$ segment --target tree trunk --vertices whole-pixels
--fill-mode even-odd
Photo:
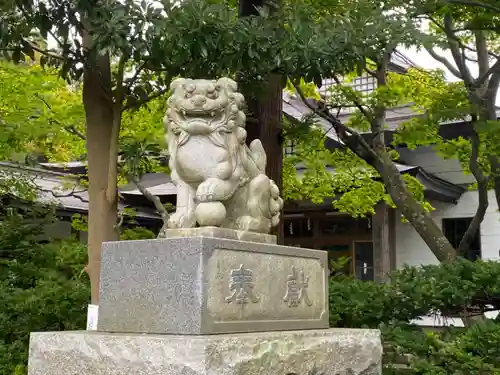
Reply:
[[[378,154],[379,160],[375,161],[374,166],[381,175],[388,192],[396,206],[410,223],[439,261],[443,263],[452,263],[456,258],[456,251],[428,212],[424,210],[420,203],[416,201],[408,190],[406,184],[397,168],[385,150]]]
[[[247,101],[249,112],[248,120],[246,125],[247,137],[247,144],[256,139],[260,139],[266,152],[267,160],[266,174],[274,181],[282,192],[283,141],[282,130],[283,126],[282,119],[282,91],[281,76],[277,74],[270,74],[269,79],[258,98],[255,98],[255,92],[243,92]],[[242,17],[259,14],[257,9],[265,5],[265,0],[240,0],[239,7],[239,16]],[[284,233],[283,216],[281,216],[280,224],[273,230],[273,234],[277,235],[279,245],[284,243]]]
[[[265,90],[257,101],[255,110],[256,116],[256,120],[247,125],[248,143],[255,139],[260,139],[267,154],[267,160],[266,173],[277,185],[282,192],[283,145],[282,128],[282,93],[281,76],[276,74],[271,74]],[[273,234],[277,235],[279,244],[284,244],[284,224],[283,217],[281,217],[280,224],[273,230]]]
[[[477,182],[478,204],[475,215],[461,240],[457,249],[458,255],[463,256],[468,252],[484,218],[489,205],[488,194],[488,189],[489,179],[483,172],[479,163],[480,142],[480,138],[475,129],[473,128],[472,134],[470,139],[471,143],[471,154],[469,158],[469,168]],[[476,122],[472,120],[472,126],[476,127]],[[472,119],[476,118],[473,114]]]
[[[497,204],[497,208],[500,212],[500,161],[496,158],[490,158],[492,159],[490,164],[492,168],[493,182],[494,191]]]
[[[431,216],[412,195],[402,177],[394,162],[386,150],[384,135],[385,118],[386,110],[385,104],[382,103],[374,108],[373,115],[371,122],[371,131],[373,135],[372,146],[376,157],[373,158],[372,162],[368,161],[379,173],[392,200],[405,217],[424,241],[440,262],[449,263],[456,259],[456,251]],[[378,86],[381,87],[386,85],[387,68],[390,58],[390,51],[387,51],[382,60],[377,67],[376,75]]]
[[[84,73],[83,94],[83,100],[86,116],[86,132],[88,157],[89,197],[88,238],[88,265],[87,269],[91,283],[91,304],[99,304],[99,290],[101,247],[103,242],[118,240],[118,234],[115,227],[117,223],[117,161],[118,139],[120,123],[120,115],[117,116],[111,96],[111,77],[109,56],[96,56],[93,64],[89,64]]]

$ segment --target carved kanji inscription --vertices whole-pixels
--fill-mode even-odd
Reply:
[[[230,303],[234,302],[241,305],[249,303],[249,301],[255,303],[259,302],[260,298],[255,295],[254,292],[253,272],[249,269],[244,268],[242,263],[239,268],[231,270],[230,276],[231,276],[230,286],[231,295],[226,298],[226,302]]]
[[[308,293],[308,286],[309,278],[304,276],[304,273],[302,269],[298,270],[292,265],[291,274],[287,276],[287,290],[285,296],[283,297],[283,301],[288,303],[288,307],[295,307],[299,306],[302,301],[308,306],[312,306],[312,302],[309,298]]]

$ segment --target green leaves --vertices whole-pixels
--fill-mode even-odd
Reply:
[[[54,160],[63,161],[79,159],[84,152],[84,142],[75,134],[84,132],[83,111],[80,95],[67,87],[64,81],[60,80],[55,71],[43,71],[39,65],[14,65],[3,61],[0,65],[0,79],[3,83],[0,89],[0,115],[2,131],[0,133],[0,153],[3,160],[8,159],[17,153],[35,152],[46,153],[53,156]]]
[[[495,120],[483,120],[477,119],[478,108],[471,100],[463,82],[447,82],[442,71],[424,71],[411,69],[407,75],[390,75],[390,84],[401,89],[407,99],[413,103],[412,109],[419,115],[402,124],[394,138],[394,144],[404,144],[411,149],[421,146],[433,146],[444,158],[455,158],[460,162],[465,173],[470,173],[469,166],[471,151],[471,141],[465,137],[460,136],[454,139],[444,139],[439,135],[440,129],[444,124],[458,122],[471,122],[471,114],[476,117],[472,126],[480,136],[479,163],[482,169],[488,176],[490,172],[489,159],[492,155],[500,155],[497,146],[500,141],[500,122]],[[445,125],[449,127],[454,125]]]
[[[500,355],[498,343],[500,336],[500,324],[491,320],[477,322],[466,328],[432,330],[427,328],[413,325],[412,321],[426,315],[441,313],[440,321],[450,317],[465,316],[499,308],[500,286],[498,279],[500,264],[494,261],[482,261],[472,262],[461,259],[451,264],[431,265],[420,267],[406,267],[392,273],[388,283],[363,282],[354,278],[339,276],[330,279],[330,324],[335,327],[362,328],[378,328],[382,331],[384,347],[384,367],[388,374],[398,373],[405,368],[405,373],[431,375],[481,374],[487,375],[500,374]]]
[[[296,144],[294,155],[286,157],[284,161],[284,171],[283,175],[284,195],[285,199],[296,200],[305,200],[309,199],[315,203],[321,203],[327,198],[333,198],[340,194],[347,193],[347,196],[342,196],[334,203],[335,207],[354,216],[362,216],[374,208],[368,203],[370,199],[358,201],[356,193],[367,182],[371,188],[372,182],[370,176],[374,175],[372,170],[351,153],[342,150],[330,151],[324,146],[325,138],[322,130],[313,128],[303,134],[293,132],[294,128],[288,128],[287,138]],[[298,173],[295,169],[297,165],[302,167]],[[373,196],[371,191],[369,197]]]
[[[161,4],[151,1],[136,2],[131,0],[123,2],[98,0],[87,2],[64,1],[37,7],[27,2],[18,8],[26,24],[40,30],[43,38],[47,39],[47,32],[55,36],[59,44],[57,52],[66,67],[63,72],[64,77],[75,77],[82,64],[92,63],[82,48],[81,41],[83,29],[87,28],[93,39],[92,49],[101,54],[108,53],[112,56],[123,57],[134,62],[135,67],[143,66],[144,75],[156,72],[168,83],[168,79],[180,75],[195,78],[204,78],[243,73],[242,80],[249,82],[261,81],[273,71],[295,78],[304,76],[307,81],[314,81],[333,72],[342,73],[354,68],[365,48],[373,48],[369,41],[360,42],[359,38],[366,35],[346,18],[323,17],[316,7],[306,3],[283,4],[279,12],[240,19],[234,6],[226,2],[210,2],[198,0],[190,0],[174,5],[167,2]],[[20,28],[15,38],[5,38],[4,43],[14,48],[26,40],[32,41],[28,32]]]
[[[310,123],[296,125],[285,122],[285,139],[295,145],[293,154],[284,158],[283,178],[284,198],[290,200],[310,200],[315,203],[323,203],[325,199],[333,198],[333,208],[355,217],[364,217],[375,213],[374,209],[378,202],[384,201],[393,206],[393,204],[379,175],[374,168],[369,165],[347,148],[340,148],[332,151],[325,147],[326,138],[324,130]],[[433,210],[432,206],[427,202],[424,196],[424,187],[418,180],[410,175],[402,175],[411,194],[428,211]]]
[[[32,331],[70,330],[83,329],[85,325],[86,309],[90,293],[88,280],[82,271],[86,261],[86,246],[74,240],[62,241],[55,241],[45,244],[38,242],[47,225],[54,221],[50,210],[34,210],[27,207],[23,210],[13,210],[9,213],[2,212],[0,223],[0,296],[2,303],[0,310],[0,323],[3,328],[0,333],[0,374],[25,374],[28,354],[29,336]]]

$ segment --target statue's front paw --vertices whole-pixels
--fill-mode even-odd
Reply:
[[[192,213],[182,211],[178,211],[171,215],[168,220],[167,224],[168,228],[191,228],[195,226],[195,221],[194,212]]]
[[[216,178],[210,178],[200,184],[197,190],[196,195],[198,202],[206,202],[223,201],[229,198],[234,190],[230,181],[227,181]]]

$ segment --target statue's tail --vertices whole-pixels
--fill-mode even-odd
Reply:
[[[264,149],[260,140],[256,139],[251,142],[249,146],[250,152],[250,156],[261,173],[265,173],[265,171],[267,163],[267,157]]]

